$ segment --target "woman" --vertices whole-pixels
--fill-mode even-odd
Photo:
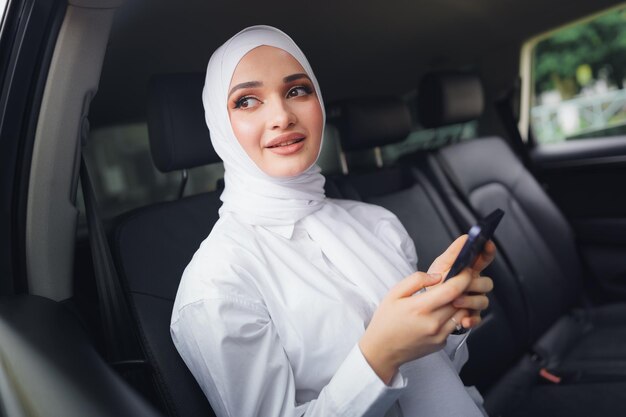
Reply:
[[[219,416],[483,416],[480,396],[476,390],[463,387],[457,372],[468,357],[463,336],[448,336],[460,325],[470,328],[478,324],[493,282],[478,273],[492,261],[496,249],[491,242],[474,267],[439,285],[441,277],[450,266],[465,238],[459,238],[431,267],[428,274],[416,271],[417,258],[412,240],[394,215],[381,207],[350,201],[325,199],[323,188],[324,179],[315,163],[320,151],[325,115],[319,87],[305,56],[289,37],[275,28],[257,25],[240,32],[215,51],[208,66],[203,98],[212,144],[225,164],[225,181],[220,218],[184,272],[173,311],[171,331],[175,345]],[[426,286],[428,291],[413,295]]]

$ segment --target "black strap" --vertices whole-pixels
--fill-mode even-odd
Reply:
[[[522,137],[518,128],[516,113],[513,107],[514,103],[518,101],[516,97],[518,96],[519,87],[515,86],[510,90],[501,98],[495,101],[495,107],[504,126],[507,132],[506,138],[515,154],[519,157],[524,166],[532,173],[533,169],[532,162],[530,158],[527,143]]]
[[[434,156],[433,170],[438,169],[439,182],[443,185],[445,180],[454,194],[463,204],[465,210],[473,216],[472,222],[485,216],[478,212],[472,203],[461,185],[461,182],[456,175],[453,170],[449,165],[446,159],[441,154],[438,150]],[[455,206],[451,201],[452,195],[447,195],[448,208],[459,223],[462,228],[468,228],[472,226],[472,223],[468,224],[467,214],[462,213],[460,208]],[[499,251],[498,255],[503,261],[511,273],[518,277],[522,277],[515,267],[508,255],[503,251]],[[497,237],[493,235],[492,239],[495,243],[497,247],[500,247],[499,241]]]
[[[100,313],[107,359],[113,364],[143,359],[136,332],[133,326],[133,321],[129,305],[121,286],[113,261],[104,226],[102,222],[85,158],[81,152],[81,162],[80,175],[83,192],[88,229],[100,308]]]

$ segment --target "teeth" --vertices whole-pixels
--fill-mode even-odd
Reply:
[[[298,142],[302,140],[302,138],[301,138],[285,142],[272,146],[273,147],[282,147],[290,145]]]

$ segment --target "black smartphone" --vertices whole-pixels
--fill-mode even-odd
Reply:
[[[504,210],[496,209],[486,217],[478,221],[476,225],[472,226],[468,233],[468,238],[458,255],[448,273],[444,279],[444,281],[459,274],[464,269],[472,265],[483,250],[486,243],[492,237],[495,230],[504,214]],[[457,328],[451,333],[457,335],[466,333],[467,329],[457,324]]]
[[[500,221],[504,215],[504,211],[500,209],[496,209],[484,218],[478,221],[476,225],[472,226],[468,233],[468,238],[458,255],[448,273],[444,279],[444,281],[459,274],[464,269],[472,265],[483,250],[486,243],[492,237],[494,232]]]

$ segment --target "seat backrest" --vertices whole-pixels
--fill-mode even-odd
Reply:
[[[414,241],[418,256],[420,269],[425,270],[439,254],[443,252],[452,241],[462,233],[447,209],[439,193],[422,172],[420,164],[398,164],[381,168],[376,167],[329,178],[341,192],[343,197],[367,202],[385,207],[397,215]],[[470,360],[463,370],[462,377],[467,384],[475,385],[484,390],[496,381],[523,353],[524,332],[513,330],[525,327],[519,324],[524,322],[523,315],[510,318],[503,312],[497,295],[492,300],[489,311],[485,312],[483,324],[472,332],[468,343],[470,350]],[[342,119],[333,121],[339,129],[341,146],[345,151],[362,151],[377,146],[395,143],[404,139],[410,132],[411,122],[407,105],[399,99],[386,98],[379,100],[350,100],[333,104],[334,112]],[[367,120],[367,129],[363,130],[360,124],[363,119]],[[368,104],[366,108],[359,108],[364,101]],[[362,141],[358,140],[361,134],[366,138]]]
[[[441,172],[436,176],[439,187],[447,191],[448,200],[457,206],[467,206],[478,216],[484,216],[496,208],[502,208],[506,213],[494,236],[502,254],[506,258],[519,284],[529,321],[529,334],[531,342],[541,335],[556,319],[569,310],[579,299],[582,287],[582,269],[575,245],[573,232],[562,214],[538,183],[502,139],[494,137],[469,140],[443,148],[434,156]],[[421,85],[418,94],[418,102],[425,103],[433,101],[455,103],[455,95],[450,95],[445,99],[435,97],[442,88],[436,89]],[[423,122],[432,125],[450,124],[445,106],[440,109],[443,114],[425,114],[420,117],[433,118]],[[431,75],[425,83],[433,82],[444,86],[447,82],[447,73],[438,77]],[[478,118],[482,109],[477,109],[473,117]],[[468,102],[466,90],[462,100]]]
[[[527,305],[531,340],[537,339],[561,316],[571,309],[580,298],[582,289],[582,266],[575,246],[573,232],[562,214],[534,178],[525,168],[501,138],[484,138],[446,147],[439,152],[438,159],[457,191],[461,193],[477,214],[483,216],[500,206],[507,214],[496,231],[495,238],[518,280]]]
[[[169,328],[172,309],[180,279],[184,269],[199,246],[209,233],[218,218],[219,192],[215,191],[167,202],[159,203],[134,210],[116,219],[111,236],[111,247],[120,278],[127,290],[140,333],[142,346],[153,372],[154,381],[167,414],[178,416],[214,416],[213,412],[205,396],[177,352],[171,338]],[[148,122],[152,155],[157,167],[164,172],[220,162],[212,148],[202,109],[201,94],[204,81],[202,74],[174,74],[156,77],[151,81],[149,93]]]

